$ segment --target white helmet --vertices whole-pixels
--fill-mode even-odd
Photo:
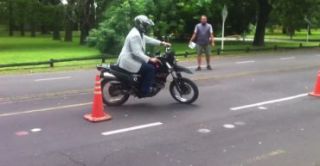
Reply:
[[[140,15],[138,16],[137,16],[134,18],[135,26],[140,32],[141,33],[147,33],[148,27],[153,26],[154,26],[154,22],[146,16],[144,15]]]

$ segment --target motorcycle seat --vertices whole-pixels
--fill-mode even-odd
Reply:
[[[123,73],[130,75],[134,74],[136,73],[132,73],[125,70],[121,68],[117,65],[110,65],[110,69]]]
[[[121,68],[117,65],[111,65],[110,68],[113,74],[119,79],[125,81],[130,81],[128,82],[136,81],[135,77],[136,78],[141,76],[140,75],[136,73],[132,73],[125,70]]]

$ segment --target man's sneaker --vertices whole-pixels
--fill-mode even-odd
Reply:
[[[201,71],[201,67],[200,66],[196,68],[196,71]]]
[[[209,64],[207,67],[208,70],[212,70],[212,68]]]

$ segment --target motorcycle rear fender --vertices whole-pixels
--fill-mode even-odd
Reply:
[[[110,80],[118,80],[115,75],[111,73],[106,71],[107,72],[103,72],[101,75],[102,78]]]
[[[189,74],[193,74],[193,72],[189,69],[185,67],[177,65],[175,68],[176,71],[179,72],[184,72]]]

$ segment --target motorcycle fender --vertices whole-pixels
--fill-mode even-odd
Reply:
[[[104,79],[113,80],[117,80],[116,76],[113,74],[109,72],[104,72],[102,75],[102,76]]]
[[[179,72],[184,72],[189,74],[193,74],[193,72],[189,69],[185,67],[177,65],[175,68],[176,71]]]

